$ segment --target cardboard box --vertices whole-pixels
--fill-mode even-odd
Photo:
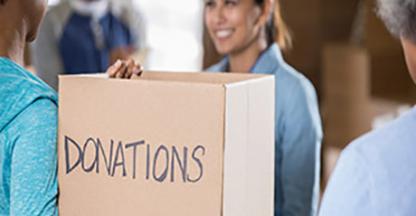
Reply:
[[[353,140],[371,129],[372,117],[372,109],[370,99],[370,60],[366,49],[346,44],[340,44],[334,43],[326,45],[323,54],[323,73],[324,95],[322,107],[325,126],[325,143],[327,145],[339,148],[343,148]]]
[[[323,51],[323,74],[324,100],[327,101],[337,100],[341,99],[342,101],[349,100],[344,103],[349,104],[355,102],[360,102],[367,101],[370,97],[370,59],[366,49],[342,43],[331,43],[326,45]]]
[[[116,80],[97,75],[60,76],[59,137],[59,184],[60,190],[59,207],[60,215],[67,216],[97,215],[194,216],[243,216],[273,216],[274,157],[274,77],[263,75],[224,74],[198,73],[170,73],[146,72],[139,80]]]

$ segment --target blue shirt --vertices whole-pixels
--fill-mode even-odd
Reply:
[[[416,107],[409,112],[405,114],[398,119],[382,128],[369,133],[358,139],[348,146],[342,153],[326,190],[320,212],[320,216],[353,216],[357,215],[374,216],[412,216],[416,215],[416,143]]]
[[[302,75],[286,63],[283,59],[278,44],[274,44],[260,55],[250,72],[255,73],[271,74],[276,76],[276,95],[275,143],[275,216],[286,216],[290,215],[303,216],[316,215],[319,200],[320,156],[322,135],[321,122],[317,102],[316,93],[311,83]],[[227,71],[229,65],[227,56],[217,64],[209,68],[208,71]]]
[[[132,34],[128,26],[123,23],[119,19],[109,12],[99,20],[99,26],[102,31],[103,44],[99,47],[92,28],[92,17],[88,16],[84,16],[73,12],[70,16],[65,26],[63,27],[63,31],[58,45],[59,53],[61,57],[64,68],[64,72],[68,74],[90,73],[94,73],[106,71],[109,66],[110,56],[111,50],[115,48],[133,46],[134,43]]]
[[[56,146],[57,126],[57,95],[51,88],[18,65],[5,58],[0,58],[0,174],[0,216],[12,215],[21,216],[41,216],[57,215],[56,199],[57,195],[57,150]]]

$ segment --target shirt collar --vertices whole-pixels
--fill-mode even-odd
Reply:
[[[98,20],[105,16],[109,10],[109,0],[103,0],[90,2],[86,2],[82,0],[71,0],[69,2],[74,11],[75,11],[80,14],[86,16],[91,16],[93,19]]]
[[[261,53],[256,62],[249,71],[256,74],[274,74],[276,70],[280,67],[284,61],[282,55],[281,51],[279,47],[276,43],[274,43]],[[218,63],[218,66],[221,71],[228,71],[229,65],[229,58],[230,57],[226,56]]]
[[[283,61],[282,55],[280,49],[278,45],[274,43],[274,44],[269,47],[263,52],[260,55],[255,64],[251,69],[250,71],[253,73],[258,74],[274,74],[276,70],[280,67]]]

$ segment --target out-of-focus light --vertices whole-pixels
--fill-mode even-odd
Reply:
[[[147,25],[146,40],[147,47],[149,51],[145,65],[146,69],[155,70],[184,71],[196,71],[201,70],[202,64],[203,49],[202,44],[203,18],[202,13],[203,1],[199,0],[177,0],[173,1],[159,0],[131,0],[142,12]]]
[[[48,3],[49,6],[52,6],[57,4],[61,1],[59,0],[49,0]]]
[[[193,71],[199,70],[202,59],[202,49],[200,40],[191,32],[169,28],[165,28],[161,26],[153,26],[148,29],[149,38],[148,36],[148,45],[151,51],[149,58],[149,68],[152,70],[170,70]]]

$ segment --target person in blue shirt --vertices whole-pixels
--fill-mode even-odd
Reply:
[[[40,79],[24,69],[21,65],[23,65],[24,47],[26,43],[34,40],[36,35],[47,4],[47,0],[0,0],[0,18],[1,22],[0,35],[0,216],[14,215],[19,216],[58,216],[58,210],[56,205],[58,192],[57,177],[57,96],[55,91]],[[132,60],[118,61],[106,71],[110,77],[127,78],[140,73],[140,67]]]
[[[275,216],[287,216],[291,215],[304,216],[316,215],[319,197],[320,157],[322,134],[321,123],[315,90],[311,83],[302,75],[284,61],[280,50],[286,48],[290,45],[290,37],[286,26],[281,16],[278,1],[270,0],[205,0],[204,18],[207,29],[217,51],[226,56],[219,63],[210,67],[207,71],[216,72],[262,73],[275,75],[276,79],[275,157]]]
[[[34,215],[57,215],[56,201],[57,191],[57,175],[56,136],[57,114],[57,96],[55,92],[39,79],[28,72],[20,66],[23,62],[23,48],[26,41],[31,41],[35,38],[36,32],[47,3],[45,0],[0,0],[0,20],[2,20],[0,31],[0,165],[0,215],[4,216],[9,215],[29,216]]]
[[[49,9],[40,28],[39,35],[33,45],[32,60],[38,75],[47,83],[57,90],[58,84],[58,74],[94,73],[105,72],[109,65],[114,63],[116,59],[127,59],[136,53],[143,49],[145,41],[145,31],[142,18],[138,10],[126,1],[114,0],[69,0],[63,1]]]
[[[415,167],[416,161],[416,108],[414,108],[391,123],[381,128],[371,132],[354,141],[343,151],[325,192],[320,212],[320,216],[354,216],[358,215],[373,216],[416,216],[416,171]],[[416,82],[416,0],[378,0],[378,13],[390,31],[401,40],[409,71],[414,81]]]

